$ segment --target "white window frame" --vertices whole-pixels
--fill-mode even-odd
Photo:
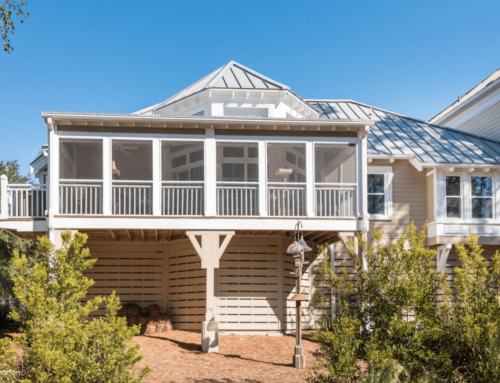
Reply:
[[[367,176],[370,174],[384,174],[384,194],[385,198],[384,207],[384,214],[369,214],[369,219],[374,220],[393,220],[393,177],[394,175],[392,166],[367,166]]]
[[[496,192],[495,188],[496,188],[496,178],[494,174],[483,172],[478,173],[470,173],[468,178],[469,186],[468,201],[470,208],[470,218],[472,222],[482,223],[491,222],[495,220],[497,216],[496,213],[496,201],[495,196]],[[472,195],[472,177],[488,177],[492,178],[492,193],[491,197],[477,197]],[[473,198],[482,198],[484,199],[491,198],[492,202],[492,218],[481,218],[473,217],[472,214],[473,214],[472,201]]]
[[[465,214],[465,192],[464,187],[465,189],[466,178],[463,173],[443,173],[444,195],[444,219],[448,222],[454,222],[463,221]],[[460,217],[447,217],[447,199],[448,197],[446,193],[446,177],[460,177],[460,196],[448,196],[451,198],[460,198]],[[470,192],[470,187],[469,190]]]

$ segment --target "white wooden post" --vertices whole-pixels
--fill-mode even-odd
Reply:
[[[447,244],[445,245],[441,245],[436,248],[437,252],[437,260],[436,264],[437,268],[437,271],[440,271],[444,273],[449,254],[452,246],[451,244]]]
[[[161,201],[161,180],[161,168],[160,164],[161,160],[161,143],[159,139],[155,139],[153,142],[153,147],[152,151],[153,155],[153,216],[160,216],[162,211]]]
[[[108,216],[112,213],[111,209],[112,191],[112,167],[111,138],[103,138],[103,172],[102,203],[103,215]]]
[[[259,163],[258,168],[258,178],[259,182],[258,189],[259,212],[259,216],[264,217],[268,216],[267,209],[267,157],[266,142],[261,140],[258,144],[258,159]]]
[[[306,142],[306,217],[315,217],[315,202],[314,171],[314,146],[313,142]]]
[[[57,135],[57,125],[53,122],[52,118],[48,118],[47,122],[49,126],[49,155],[48,160],[49,182],[49,220],[48,225],[51,230],[53,227],[53,217],[59,213],[59,155],[60,157],[59,139]]]
[[[216,302],[215,293],[215,269],[219,268],[219,261],[235,232],[233,231],[187,231],[186,233],[197,253],[201,259],[201,268],[206,270],[206,309],[205,320],[202,324],[202,348],[203,352],[218,352],[218,323],[215,317]],[[226,235],[223,243],[219,246],[221,235]],[[201,246],[196,237],[201,236]]]
[[[358,167],[358,195],[361,194],[361,199],[360,197],[361,204],[360,209],[360,213],[363,220],[363,225],[362,230],[366,233],[368,232],[369,228],[368,207],[367,184],[368,159],[367,161],[367,128],[365,132],[359,132],[358,136],[360,143],[359,156],[360,164]]]
[[[8,178],[6,175],[2,174],[0,177],[0,219],[7,219],[8,217],[8,184]]]
[[[205,216],[212,217],[217,215],[216,196],[216,146],[214,130],[213,128],[206,128],[205,153]]]

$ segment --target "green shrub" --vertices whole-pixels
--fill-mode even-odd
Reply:
[[[493,362],[492,349],[500,348],[497,332],[499,315],[498,291],[500,270],[500,255],[496,252],[491,264],[482,257],[477,235],[473,235],[466,241],[467,245],[457,245],[456,249],[462,265],[455,269],[455,280],[450,289],[446,275],[435,270],[435,251],[425,247],[425,228],[419,233],[413,223],[406,233],[400,236],[395,244],[389,245],[381,243],[382,232],[375,232],[370,243],[359,236],[359,247],[366,260],[365,270],[352,241],[346,241],[345,245],[354,266],[353,275],[343,269],[338,275],[332,268],[328,256],[324,253],[319,269],[323,277],[323,287],[316,292],[316,299],[325,309],[326,314],[315,334],[321,348],[316,354],[320,362],[311,371],[309,378],[310,382],[382,382],[386,379],[403,382],[498,382],[498,362]],[[330,302],[332,295],[334,304],[332,311]]]
[[[19,301],[21,307],[14,307],[11,314],[12,319],[21,323],[23,332],[21,337],[14,337],[14,343],[24,351],[23,376],[28,381],[41,382],[140,382],[152,370],[148,367],[136,372],[133,367],[143,356],[138,354],[139,345],[128,347],[127,342],[140,332],[137,327],[126,327],[125,318],[119,318],[115,315],[120,307],[119,300],[114,293],[108,298],[98,297],[82,303],[93,281],[83,276],[84,272],[92,267],[96,260],[89,258],[89,249],[83,247],[87,239],[86,234],[77,234],[73,238],[69,232],[62,235],[63,247],[55,251],[47,236],[39,239],[39,250],[41,255],[32,268],[28,267],[28,259],[16,251],[14,255],[13,279],[15,296]],[[106,316],[89,321],[88,317],[102,303],[106,303]]]

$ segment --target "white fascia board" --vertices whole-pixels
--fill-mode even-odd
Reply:
[[[48,229],[48,224],[47,220],[43,219],[33,220],[25,220],[21,221],[13,219],[7,220],[0,221],[0,229],[15,230],[13,231],[22,232],[45,231],[49,230]]]
[[[272,219],[268,218],[264,219],[226,218],[215,217],[179,218],[151,218],[147,217],[127,218],[118,216],[114,217],[93,218],[77,217],[54,217],[54,229],[64,229],[68,228],[75,229],[130,229],[181,230],[282,230],[293,231],[298,219],[302,220],[305,230],[322,231],[358,231],[362,230],[362,221],[357,219],[345,220],[341,219],[337,220],[310,218],[303,217],[286,219],[280,218]]]
[[[415,157],[414,155],[410,154],[367,154],[368,159],[411,159]]]
[[[451,168],[464,170],[468,169],[473,168],[477,170],[481,169],[482,170],[488,169],[495,170],[500,170],[500,164],[487,164],[455,163],[421,163],[421,167],[426,168],[450,169]]]
[[[291,119],[265,119],[214,117],[196,116],[168,116],[148,115],[144,116],[125,114],[91,114],[63,113],[43,112],[42,117],[46,119],[52,118],[54,122],[60,121],[64,122],[71,121],[77,121],[83,123],[87,121],[108,122],[127,122],[150,123],[181,123],[218,124],[237,124],[241,126],[241,124],[263,125],[298,126],[308,125],[323,126],[341,126],[360,127],[364,128],[366,126],[372,127],[376,123],[372,120],[329,120],[303,119],[299,120]]]
[[[38,172],[48,165],[48,155],[45,155],[41,156],[36,160],[30,164],[30,169],[31,173],[36,173]]]

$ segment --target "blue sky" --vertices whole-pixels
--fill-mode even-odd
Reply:
[[[39,147],[47,141],[47,129],[40,115],[42,111],[129,113],[164,100],[231,60],[237,61],[265,75],[290,86],[300,97],[351,99],[421,119],[429,119],[500,67],[499,28],[500,1],[425,0],[415,1],[358,1],[354,0],[304,1],[137,1],[120,0],[52,1],[27,0],[32,19],[18,25],[10,40],[15,49],[11,55],[0,51],[0,159],[18,159],[25,174]]]

